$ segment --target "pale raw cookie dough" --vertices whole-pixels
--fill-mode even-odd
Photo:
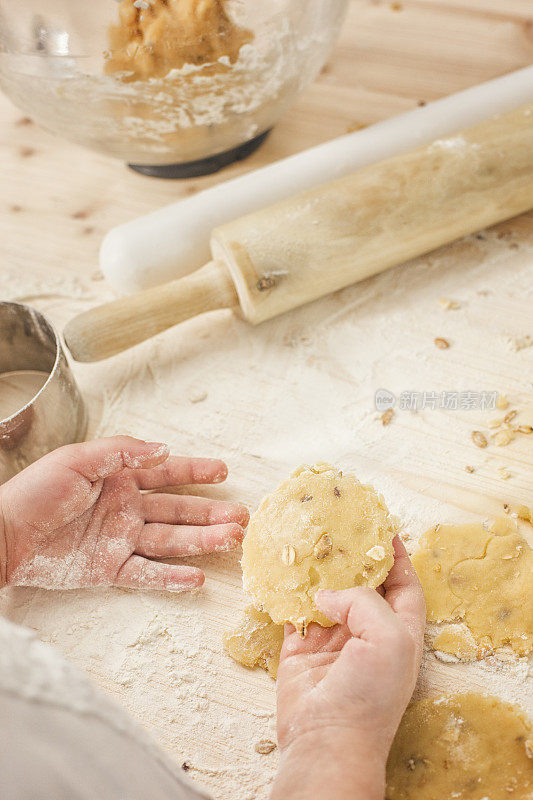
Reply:
[[[519,518],[523,520],[527,521],[533,524],[533,507],[529,507],[525,505],[519,505],[517,509],[517,513]]]
[[[302,636],[311,620],[328,627],[333,624],[315,607],[314,596],[319,589],[341,589],[356,586],[377,587],[384,581],[394,561],[392,541],[397,531],[397,522],[390,514],[382,498],[372,487],[362,485],[354,475],[347,475],[327,464],[301,467],[274,492],[264,499],[250,521],[244,541],[242,565],[244,589],[253,599],[255,605],[268,613],[276,623],[292,622]]]
[[[444,627],[434,639],[432,645],[434,650],[441,653],[450,654],[463,661],[471,661],[481,657],[485,654],[483,650],[478,645],[475,639],[468,629],[463,626],[457,625],[450,625]]]
[[[224,650],[232,658],[246,667],[251,668],[258,666],[266,670],[276,680],[284,634],[283,626],[275,624],[267,613],[257,610],[252,606],[245,610],[243,619],[238,628],[224,635]]]
[[[463,633],[445,628],[433,642],[434,649],[457,656],[462,659],[482,658],[495,649],[509,645],[518,656],[527,655],[533,648],[533,597],[530,589],[533,572],[533,551],[525,540],[517,531],[514,521],[502,518],[495,521],[489,530],[482,525],[436,526],[424,534],[413,560],[425,594],[428,620],[435,622],[462,619],[469,630]],[[475,638],[475,648],[469,640],[469,632]]]
[[[106,55],[106,74],[120,73],[120,78],[125,82],[165,77],[172,69],[180,69],[187,64],[193,65],[214,64],[225,56],[231,64],[237,60],[241,47],[253,38],[252,34],[233,23],[225,10],[226,0],[146,0],[147,8],[134,6],[134,0],[121,0],[119,7],[119,23],[109,29],[109,50]]]
[[[450,571],[458,562],[468,558],[482,558],[491,534],[482,524],[444,525],[439,524],[425,532],[420,539],[418,547],[412,557],[412,562],[421,581],[425,596],[428,621],[437,622],[461,617],[459,611],[461,604],[460,598],[452,591],[448,581]]]
[[[520,533],[512,533],[505,536],[495,536],[489,542],[483,558],[464,561],[453,568],[450,574],[450,586],[465,605],[465,623],[477,640],[483,644],[486,636],[493,649],[508,645],[520,656],[527,655],[533,648],[533,595],[532,588],[533,566],[533,551]]]
[[[409,707],[404,715],[391,749],[387,765],[387,777],[386,800],[531,800],[533,793],[533,734],[532,725],[520,708],[504,702],[497,697],[471,693],[445,695],[416,702]]]

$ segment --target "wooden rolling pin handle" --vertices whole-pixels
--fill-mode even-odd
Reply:
[[[208,311],[238,306],[238,298],[232,279],[224,266],[217,261],[212,261],[189,276],[144,291],[133,296],[125,297],[89,310],[69,321],[64,330],[65,341],[72,355],[77,361],[90,362],[108,358],[165,330],[185,320]]]

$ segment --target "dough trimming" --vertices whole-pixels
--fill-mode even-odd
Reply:
[[[405,713],[393,743],[388,759],[386,800],[517,800],[525,800],[533,795],[533,734],[532,725],[520,708],[505,702],[496,697],[472,693],[446,695],[422,700],[412,704]]]
[[[225,652],[236,661],[249,668],[260,667],[267,671],[276,680],[284,634],[283,626],[275,624],[267,613],[258,610],[251,606],[246,609],[242,620],[238,628],[225,634],[223,639]]]
[[[413,563],[421,581],[426,600],[428,620],[435,622],[463,620],[468,629],[463,633],[454,629],[443,629],[434,642],[435,649],[466,659],[483,657],[493,649],[508,645],[520,656],[527,655],[533,648],[533,596],[531,592],[531,577],[533,573],[533,551],[511,520],[500,518],[490,527],[480,524],[458,525],[437,525],[422,536],[417,550],[413,556]]]

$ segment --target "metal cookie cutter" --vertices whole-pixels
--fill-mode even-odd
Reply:
[[[61,346],[59,337],[52,326],[40,312],[29,306],[12,302],[0,302],[0,375],[29,371],[40,372],[48,375],[39,391],[24,405],[9,416],[0,420],[0,483],[4,482],[28,465],[56,447],[84,439],[87,426],[87,413],[85,405]]]

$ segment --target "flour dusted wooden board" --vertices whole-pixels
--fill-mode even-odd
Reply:
[[[107,363],[74,367],[90,409],[90,436],[126,432],[170,443],[176,452],[223,456],[230,465],[230,480],[212,495],[245,500],[252,507],[301,461],[329,460],[355,472],[381,489],[392,509],[404,519],[408,547],[430,523],[484,518],[502,511],[503,505],[532,501],[532,444],[524,437],[503,448],[477,449],[470,440],[471,430],[483,429],[495,413],[474,408],[432,409],[431,392],[507,392],[524,414],[533,407],[531,392],[533,348],[516,349],[520,338],[530,333],[533,277],[533,217],[530,213],[480,237],[473,237],[252,330],[226,312],[190,322]],[[6,99],[0,97],[0,243],[0,296],[33,302],[61,327],[72,315],[110,297],[97,271],[98,244],[108,228],[212,183],[441,96],[529,64],[533,59],[533,30],[530,0],[476,0],[412,0],[393,4],[354,0],[336,52],[316,83],[276,128],[264,147],[250,159],[216,176],[172,184],[139,177],[118,164],[53,138],[25,121]],[[257,755],[254,742],[274,736],[274,687],[267,675],[238,668],[220,653],[220,634],[237,620],[244,605],[237,554],[200,559],[209,579],[197,597],[178,597],[111,590],[65,593],[10,589],[1,600],[10,617],[33,628],[83,668],[153,731],[177,764],[190,763],[188,775],[208,786],[217,800],[265,799],[278,754]],[[459,685],[497,692],[528,707],[527,664],[465,666],[441,663],[427,655],[417,691],[424,694]],[[390,425],[383,427],[374,408],[374,393],[380,387],[401,394],[427,391],[427,408],[417,411],[398,408]],[[460,302],[458,310],[444,310],[437,301],[444,296]],[[435,348],[434,337],[447,338],[450,349]],[[512,477],[503,481],[498,467],[505,466]]]

